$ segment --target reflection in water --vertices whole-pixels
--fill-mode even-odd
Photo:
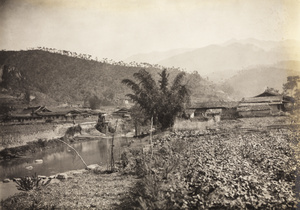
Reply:
[[[63,144],[56,148],[51,149],[33,154],[32,153],[32,157],[25,158],[15,159],[8,161],[4,161],[0,163],[0,179],[9,178],[13,178],[33,175],[35,172],[38,175],[45,175],[47,176],[62,172],[69,171],[67,170],[81,169],[85,167],[83,163],[73,150]],[[93,164],[106,165],[110,154],[111,143],[111,139],[105,137],[105,139],[76,143],[72,145],[78,152],[82,157],[88,165]],[[115,138],[114,155],[115,160],[119,160],[120,155],[122,151],[122,148],[127,142],[126,138]],[[43,159],[43,164],[39,164],[35,163],[35,159]],[[28,170],[24,167],[33,166],[33,170]]]

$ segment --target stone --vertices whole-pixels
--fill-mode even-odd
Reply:
[[[47,177],[42,175],[38,175],[38,178],[42,179],[46,179]]]
[[[73,170],[72,175],[77,176],[81,175],[83,172],[81,171],[74,171]]]
[[[3,183],[7,183],[10,182],[10,179],[7,178],[3,180]]]
[[[21,181],[21,178],[13,178],[14,183],[16,181]]]
[[[105,172],[106,170],[106,168],[104,167],[99,166],[95,168],[92,170],[92,171],[97,174],[101,174]]]
[[[97,164],[92,164],[86,167],[87,170],[92,170],[98,167],[101,167]]]
[[[29,166],[25,167],[27,170],[32,170],[33,168],[33,166]]]
[[[38,164],[42,164],[43,162],[43,160],[42,159],[39,159],[35,160],[35,163]]]
[[[68,179],[68,175],[66,173],[62,173],[60,174],[59,174],[55,177],[58,179]]]
[[[55,179],[57,177],[55,175],[51,175],[50,177],[49,175],[49,179]]]

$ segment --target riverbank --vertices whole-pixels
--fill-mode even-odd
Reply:
[[[83,141],[88,141],[98,139],[106,135],[97,131],[94,127],[96,123],[92,122],[85,122],[77,125],[71,124],[52,124],[22,125],[6,126],[2,126],[3,130],[1,131],[2,139],[2,143],[0,147],[0,160],[4,160],[16,158],[24,157],[31,154],[49,149],[54,148],[60,145],[62,141],[69,143],[73,143]],[[39,132],[38,129],[42,129]],[[6,139],[10,139],[9,141]]]
[[[121,203],[122,199],[128,195],[130,187],[136,182],[136,177],[129,175],[121,175],[119,172],[107,174],[96,174],[91,171],[84,170],[80,173],[76,172],[69,172],[68,179],[53,183],[41,188],[41,189],[28,192],[21,192],[14,196],[7,199],[3,202],[1,204],[2,209],[26,209],[32,207],[45,209],[49,209],[53,208],[58,209],[86,209],[90,208],[99,209],[116,209]]]

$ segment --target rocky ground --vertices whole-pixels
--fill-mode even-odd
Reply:
[[[53,208],[66,209],[86,209],[90,208],[99,209],[114,209],[118,208],[123,197],[125,197],[129,190],[129,188],[137,179],[133,176],[121,175],[117,172],[108,174],[97,174],[92,171],[85,170],[80,172],[77,171],[68,173],[68,178],[60,181],[56,181],[38,189],[27,192],[22,192],[4,201],[1,205],[3,209],[49,209]]]

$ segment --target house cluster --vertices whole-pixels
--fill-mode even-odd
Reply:
[[[79,120],[87,118],[93,118],[97,119],[98,115],[98,112],[91,110],[68,109],[66,109],[58,111],[52,111],[47,108],[44,106],[38,106],[34,107],[28,107],[17,113],[13,113],[5,117],[3,120],[6,123],[26,123],[47,122],[74,122],[75,120]]]
[[[253,117],[276,116],[285,115],[286,112],[291,111],[293,107],[295,102],[292,97],[282,95],[274,92],[267,90],[262,93],[256,96],[248,98],[244,98],[238,102],[227,102],[221,101],[200,103],[196,104],[188,109],[187,113],[191,119],[195,118],[203,121],[211,119],[218,121],[225,119],[234,119],[240,117]]]

